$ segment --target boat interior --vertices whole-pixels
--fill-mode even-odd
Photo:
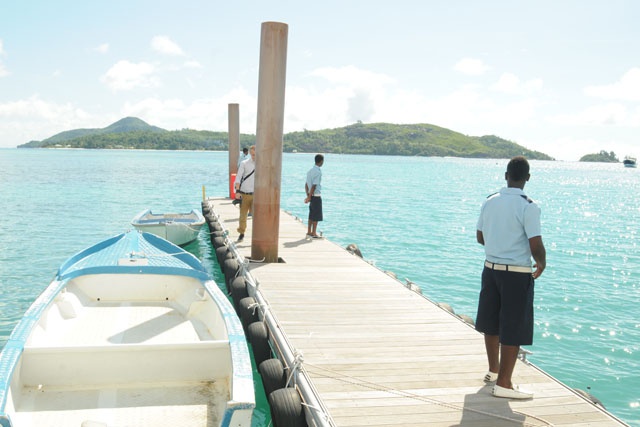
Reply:
[[[232,372],[230,347],[224,320],[215,303],[196,278],[156,275],[103,275],[83,276],[70,280],[44,311],[28,338],[14,376],[6,409],[16,426],[107,426],[160,425],[209,426],[218,425],[230,395],[230,384]]]

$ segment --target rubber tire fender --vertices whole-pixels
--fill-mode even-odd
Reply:
[[[271,350],[268,339],[268,330],[266,326],[263,322],[260,321],[254,322],[249,325],[247,330],[247,334],[251,343],[253,350],[254,359],[257,365],[270,358],[271,358]]]
[[[231,252],[227,246],[222,246],[215,249],[216,257],[218,263],[221,268],[224,264],[225,259],[227,259],[227,254]]]
[[[288,387],[276,390],[270,394],[268,398],[271,410],[274,427],[306,427],[307,425],[302,404],[302,400],[298,392],[295,388]]]
[[[257,308],[251,306],[256,303],[255,298],[251,297],[247,297],[239,300],[239,315],[242,324],[245,330],[246,331],[251,323],[255,322],[259,320],[258,312]]]
[[[247,290],[246,281],[244,277],[240,276],[234,278],[231,284],[230,290],[233,303],[235,310],[239,315],[240,309],[239,302],[244,298],[249,297]]]
[[[268,396],[274,391],[285,387],[287,378],[284,369],[282,362],[278,359],[272,358],[263,361],[258,367],[261,377],[266,396]]]
[[[230,291],[230,287],[231,283],[237,276],[240,268],[238,263],[236,259],[231,258],[229,259],[225,259],[223,264],[224,266],[223,270],[225,277],[226,288],[229,293]]]
[[[212,239],[212,243],[213,245],[216,249],[220,247],[225,246],[225,238],[223,237],[213,237]]]

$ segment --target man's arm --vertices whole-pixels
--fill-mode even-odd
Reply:
[[[478,243],[484,246],[484,237],[482,231],[478,230],[477,231],[477,235],[476,235]]]
[[[236,196],[236,198],[240,198],[240,194],[237,193],[238,190],[240,189],[242,178],[244,174],[244,165],[245,164],[241,163],[236,175],[234,183],[234,187],[236,191]]]
[[[529,239],[529,243],[532,256],[534,260],[534,269],[533,275],[534,279],[538,278],[542,273],[546,267],[546,250],[543,243],[541,236],[536,236]]]
[[[305,203],[311,202],[310,201],[312,196],[315,190],[316,186],[315,184],[313,185],[312,186],[310,190],[307,183],[305,183],[305,190],[307,194],[307,198],[305,199]]]

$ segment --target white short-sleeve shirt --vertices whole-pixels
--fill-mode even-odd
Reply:
[[[522,189],[505,187],[501,189],[499,193],[489,196],[483,203],[477,225],[477,230],[481,231],[483,235],[486,258],[490,262],[509,265],[531,266],[531,252],[528,239],[541,235],[541,226],[540,222],[541,212],[539,206],[525,195]]]

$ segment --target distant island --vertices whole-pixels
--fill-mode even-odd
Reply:
[[[296,152],[387,155],[481,158],[510,158],[517,155],[525,155],[528,159],[555,160],[546,154],[528,149],[513,142],[491,135],[477,137],[466,135],[430,124],[409,124],[403,125],[383,123],[364,124],[359,122],[342,128],[287,133],[283,137],[283,152]],[[74,148],[97,149],[146,149],[169,150],[205,150],[220,151],[228,149],[228,133],[187,129],[169,131],[149,124],[138,118],[128,116],[103,129],[80,129],[65,131],[41,141],[31,141],[17,148]],[[255,144],[256,135],[240,134],[240,143],[242,147]]]
[[[589,154],[582,156],[579,161],[582,162],[599,162],[612,163],[616,163],[621,162],[613,151],[607,153],[605,150],[601,150],[599,153]]]

